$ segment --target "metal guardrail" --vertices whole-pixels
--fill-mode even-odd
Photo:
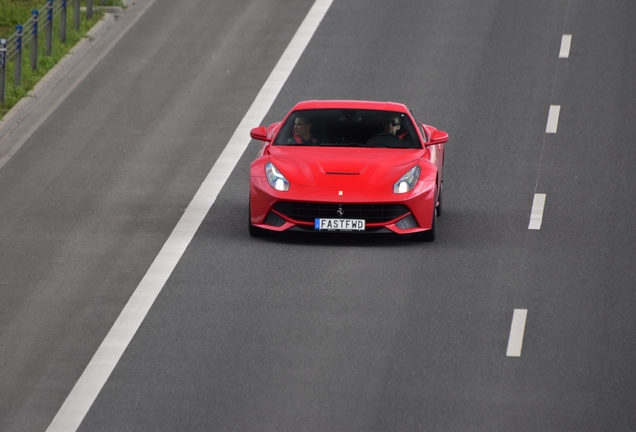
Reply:
[[[4,105],[5,99],[6,77],[6,70],[10,61],[14,60],[14,86],[20,86],[22,75],[22,56],[25,47],[29,44],[30,60],[32,70],[37,70],[38,64],[38,40],[41,31],[44,32],[45,42],[45,55],[50,57],[53,46],[53,26],[55,17],[59,17],[59,38],[62,43],[66,42],[66,26],[68,3],[73,3],[73,11],[74,25],[75,29],[80,29],[80,0],[46,0],[46,5],[40,9],[32,11],[32,16],[26,23],[16,26],[16,32],[7,39],[0,39],[0,103]],[[91,19],[93,10],[93,0],[86,0],[86,19]],[[101,0],[101,4],[105,6],[106,0]]]

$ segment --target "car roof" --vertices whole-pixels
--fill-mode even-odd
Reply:
[[[410,112],[404,104],[391,102],[365,101],[357,100],[311,100],[297,103],[292,110],[327,109],[365,109],[372,110],[389,111],[406,113]]]

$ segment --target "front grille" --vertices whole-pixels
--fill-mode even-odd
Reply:
[[[292,202],[279,202],[274,205],[273,209],[279,213],[291,219],[299,221],[309,222],[313,223],[315,218],[336,218],[340,217],[347,219],[363,219],[368,223],[383,223],[398,218],[407,214],[409,210],[407,206],[400,204],[336,204],[314,203]],[[343,212],[341,217],[337,211],[341,208]]]

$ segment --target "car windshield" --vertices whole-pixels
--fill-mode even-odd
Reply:
[[[403,113],[387,111],[347,109],[319,109],[315,110],[299,110],[292,113],[281,127],[273,144],[277,145],[332,146],[349,147],[422,148],[421,142],[409,117]]]

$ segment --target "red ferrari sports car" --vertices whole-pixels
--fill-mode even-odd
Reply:
[[[269,231],[351,232],[407,234],[424,241],[434,241],[436,234],[436,216],[441,215],[444,153],[444,145],[448,140],[448,133],[417,121],[406,106],[397,102],[339,101],[308,101],[298,103],[282,121],[252,129],[251,137],[262,142],[261,149],[250,167],[249,232],[254,237]]]

